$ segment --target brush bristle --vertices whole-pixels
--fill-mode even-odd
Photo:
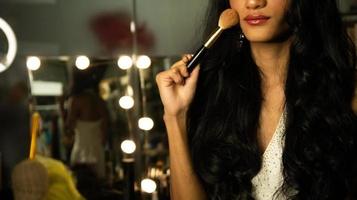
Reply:
[[[227,29],[232,27],[239,23],[239,16],[237,12],[235,10],[231,9],[225,9],[221,14],[219,20],[219,27],[223,29]]]

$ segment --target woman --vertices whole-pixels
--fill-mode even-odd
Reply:
[[[106,143],[106,137],[109,121],[107,109],[104,101],[99,95],[98,86],[105,69],[97,69],[93,67],[87,71],[74,71],[74,80],[71,90],[71,96],[69,97],[68,116],[66,123],[69,134],[74,135],[74,143],[70,158],[71,165],[74,167],[84,165],[93,168],[94,172],[98,178],[102,179],[105,178],[105,166],[104,147]]]
[[[220,13],[227,8],[233,8],[239,13],[240,25],[225,32],[202,64],[189,75],[185,66],[191,56],[186,56],[169,70],[159,73],[156,78],[164,108],[164,120],[167,128],[170,152],[172,192],[173,199],[314,199],[355,199],[357,162],[356,149],[357,119],[351,107],[354,92],[355,50],[344,29],[335,0],[212,0],[208,27],[215,27]]]

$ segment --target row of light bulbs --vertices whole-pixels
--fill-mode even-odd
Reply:
[[[119,68],[126,70],[132,67],[134,63],[133,59],[129,56],[125,55],[121,55],[123,56],[120,56],[117,62]],[[41,60],[39,57],[35,56],[29,56],[26,61],[26,65],[29,70],[34,71],[39,69],[41,65]],[[154,123],[152,119],[148,117],[143,117],[138,120],[138,125],[140,129],[148,131],[152,129],[154,125]],[[144,55],[142,55],[137,57],[136,62],[136,66],[140,69],[145,69],[149,68],[151,64],[151,60],[148,56]],[[83,70],[87,69],[90,65],[90,59],[86,56],[81,55],[83,56],[78,56],[76,59],[75,64],[78,69]],[[120,107],[127,110],[132,108],[134,105],[134,100],[132,96],[124,96],[119,99],[119,103]]]
[[[155,181],[149,178],[144,178],[141,182],[140,186],[142,191],[148,193],[154,193],[156,190],[157,186]],[[125,55],[121,56],[120,56],[117,62],[118,67],[124,70],[130,69],[133,65],[134,63],[132,57]],[[138,127],[143,130],[147,131],[152,129],[154,125],[154,123],[152,119],[148,117],[143,117],[138,120]],[[135,152],[136,148],[135,142],[132,140],[124,140],[121,144],[121,148],[123,152],[127,154],[131,154]],[[146,69],[150,67],[151,63],[151,59],[147,56],[143,55],[138,57],[135,64],[139,69]],[[132,108],[134,105],[134,100],[132,96],[123,96],[119,99],[119,103],[120,107],[127,110]]]
[[[148,193],[152,193],[156,191],[157,186],[155,181],[149,178],[146,178],[141,181],[141,187],[142,191]],[[128,154],[132,154],[135,152],[136,148],[135,142],[132,140],[124,140],[121,144],[121,148],[124,153]]]
[[[139,128],[143,130],[148,131],[152,129],[154,125],[154,123],[152,119],[148,117],[143,117],[138,120],[138,124]],[[33,56],[29,56],[26,63],[28,69],[34,71],[39,69],[41,65],[41,61],[39,57]],[[125,70],[130,68],[133,64],[133,59],[128,56],[124,55],[119,57],[118,61],[118,65],[121,69]],[[134,105],[134,100],[132,96],[124,96],[119,99],[119,106],[122,108],[127,110],[132,108]],[[89,67],[90,63],[89,57],[85,56],[78,56],[76,59],[76,67],[79,69],[84,70]],[[149,67],[151,64],[151,60],[148,56],[142,55],[143,56],[139,56],[136,62],[136,66],[141,69],[145,69]]]
[[[125,70],[129,69],[135,64],[136,67],[140,69],[145,69],[149,68],[151,64],[151,58],[145,55],[141,55],[134,59],[131,57],[127,55],[123,55],[118,58],[117,63],[117,64],[119,68]],[[41,65],[41,60],[39,57],[35,56],[29,56],[26,61],[26,65],[29,70],[35,71],[39,69]],[[75,61],[75,65],[78,69],[83,70],[87,69],[90,65],[90,60],[87,56],[83,55],[79,56],[77,56]]]

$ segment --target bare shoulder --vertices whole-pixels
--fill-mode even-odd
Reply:
[[[75,96],[71,96],[68,100],[69,106],[71,110],[79,110],[82,106],[84,102],[84,98],[80,95],[73,95]]]

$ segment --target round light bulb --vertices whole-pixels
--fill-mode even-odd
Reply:
[[[152,180],[147,178],[148,179],[143,179],[141,182],[141,187],[142,191],[148,193],[152,193],[156,191],[157,186],[155,182],[155,181]]]
[[[154,125],[154,123],[152,119],[148,117],[143,117],[139,119],[138,124],[139,128],[143,130],[146,130],[147,131],[152,129]]]
[[[133,107],[134,105],[134,99],[130,96],[124,96],[119,99],[119,104],[121,108],[125,109],[129,109]]]
[[[0,59],[0,72],[4,71],[8,68],[10,67],[10,66],[13,62],[15,58],[17,50],[17,40],[15,35],[12,29],[8,23],[4,20],[1,17],[0,19],[0,31],[1,29],[4,33],[8,42],[8,49],[4,59]]]
[[[124,70],[131,68],[133,64],[132,58],[130,56],[124,55],[122,56],[120,56],[117,63],[119,68],[123,69]]]
[[[35,56],[31,56],[27,58],[26,65],[28,69],[34,71],[39,69],[41,65],[41,61],[40,58],[39,58]]]
[[[78,56],[76,59],[75,64],[78,69],[83,70],[87,69],[89,67],[90,63],[90,61],[88,57],[86,56],[81,55],[83,56]]]
[[[131,154],[135,152],[136,147],[135,143],[131,140],[126,140],[121,143],[121,148],[124,153]]]
[[[141,69],[145,69],[149,68],[151,64],[151,60],[148,56],[144,55],[140,56],[139,56],[136,63],[136,66]]]

